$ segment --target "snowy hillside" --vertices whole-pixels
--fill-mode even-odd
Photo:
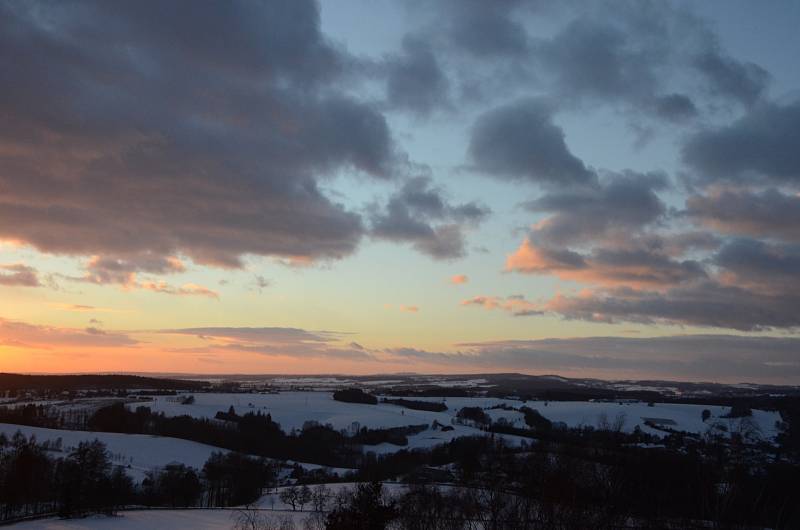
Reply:
[[[175,462],[179,462],[200,469],[213,452],[223,450],[212,446],[180,439],[146,435],[59,430],[0,423],[0,432],[11,438],[15,432],[19,431],[29,438],[33,434],[39,442],[49,441],[54,442],[60,437],[62,450],[67,453],[81,442],[98,439],[105,443],[114,464],[125,466],[134,479],[141,480],[146,471]]]
[[[624,415],[623,431],[632,432],[637,425],[646,432],[659,435],[664,433],[646,426],[645,422],[649,419],[673,429],[702,434],[715,422],[722,422],[730,432],[737,430],[740,420],[721,418],[729,411],[729,407],[685,404],[654,403],[653,407],[641,402],[631,403],[576,401],[553,402],[531,401],[524,403],[517,400],[493,398],[413,398],[433,402],[445,402],[449,409],[443,412],[417,411],[390,404],[369,405],[339,402],[332,399],[331,393],[306,391],[275,394],[239,394],[205,393],[195,394],[195,404],[182,405],[178,399],[161,397],[142,404],[171,416],[184,415],[211,418],[219,411],[225,411],[232,406],[240,415],[249,411],[267,413],[287,431],[302,428],[303,423],[309,420],[331,425],[337,429],[352,429],[355,421],[360,427],[385,428],[437,422],[448,426],[462,407],[483,407],[494,421],[502,418],[520,427],[524,426],[523,415],[516,411],[490,408],[504,405],[517,409],[524,405],[536,409],[552,422],[562,422],[570,427],[597,426],[605,418],[612,424],[620,414]],[[453,437],[479,433],[477,429],[459,426],[453,432],[427,431],[408,438],[412,447],[424,447],[447,441]],[[775,423],[781,419],[777,412],[753,410],[752,419],[764,438],[773,439],[777,434]],[[702,412],[705,408],[711,412],[711,419],[703,423]]]

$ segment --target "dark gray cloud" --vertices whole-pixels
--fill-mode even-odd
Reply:
[[[544,67],[554,75],[557,92],[569,98],[589,98],[607,101],[629,100],[638,101],[645,100],[656,91],[658,77],[657,70],[660,61],[664,62],[666,50],[659,46],[653,46],[653,40],[640,39],[627,28],[620,27],[616,24],[591,16],[581,16],[572,21],[550,40],[539,43],[537,55]]]
[[[765,69],[755,63],[739,61],[723,53],[718,46],[712,46],[711,48],[697,55],[694,61],[694,67],[706,77],[710,84],[711,90],[720,95],[734,99],[745,105],[751,105],[757,102],[765,91],[770,80],[770,75]]]
[[[390,354],[402,360],[431,362],[439,365],[540,373],[567,373],[574,371],[584,377],[589,373],[600,377],[627,378],[663,378],[702,381],[795,383],[800,371],[800,339],[785,337],[718,335],[679,335],[647,338],[599,337],[529,340],[513,340],[459,344],[456,353],[433,352],[409,348],[390,349]]]
[[[504,309],[518,316],[552,313],[566,318],[606,323],[629,322],[727,328],[748,331],[800,327],[800,289],[797,280],[800,267],[800,247],[796,244],[769,243],[751,239],[722,240],[710,234],[689,232],[666,237],[657,236],[597,247],[588,252],[580,253],[568,249],[536,246],[528,240],[507,260],[506,270],[527,274],[546,274],[592,286],[578,295],[558,295],[546,302],[532,303],[521,299],[513,304],[481,303],[486,309]],[[680,258],[697,250],[704,256],[701,260]]]
[[[800,245],[769,244],[762,241],[750,239],[736,239],[729,242],[716,253],[713,259],[714,264],[724,270],[726,283],[748,288],[757,292],[775,295],[792,295],[800,297],[800,283],[797,279],[800,275]]]
[[[570,99],[620,104],[672,121],[684,121],[699,114],[698,103],[753,105],[762,98],[770,80],[769,74],[757,64],[739,60],[729,55],[721,45],[714,29],[709,23],[683,8],[667,2],[590,2],[577,9],[575,18],[551,39],[540,41],[534,56],[553,77],[555,90]],[[696,84],[698,78],[702,81],[699,90]]]
[[[526,209],[535,213],[544,212],[553,214],[531,231],[531,238],[539,243],[565,245],[577,243],[598,242],[603,238],[623,235],[627,238],[663,218],[667,211],[666,206],[655,192],[667,186],[666,176],[659,174],[628,173],[608,175],[600,187],[553,192],[525,204]]]
[[[627,322],[714,327],[750,331],[780,328],[796,328],[800,326],[800,295],[789,293],[772,294],[756,292],[733,285],[724,285],[711,280],[688,283],[661,291],[652,291],[621,288],[608,291],[599,291],[581,296],[557,296],[548,302],[546,309],[566,318],[608,323]]]
[[[684,94],[669,94],[671,95],[660,96],[656,98],[655,105],[655,111],[659,116],[672,121],[679,122],[685,121],[698,115],[698,109],[690,97]]]
[[[0,130],[0,236],[26,242],[45,252],[127,259],[127,255],[186,256],[202,264],[238,267],[244,254],[314,259],[340,258],[353,252],[365,231],[361,217],[324,195],[317,181],[343,170],[386,180],[403,169],[385,118],[373,107],[346,92],[357,72],[354,59],[331,44],[320,32],[318,6],[310,0],[262,2],[140,2],[125,4],[87,1],[49,4],[45,12],[33,3],[0,5],[0,60],[15,67],[0,72],[0,112],[4,117]]]
[[[476,57],[496,59],[500,57],[518,57],[527,53],[529,48],[529,38],[525,28],[515,16],[515,12],[524,2],[520,0],[505,0],[493,2],[486,2],[479,0],[456,1],[443,2],[449,16],[446,18],[447,34],[452,43],[457,47]]]
[[[495,177],[556,186],[585,185],[594,183],[596,176],[581,160],[571,153],[565,141],[563,130],[553,122],[553,108],[543,100],[526,98],[498,107],[479,116],[472,129],[469,147],[469,154],[476,170]]]
[[[635,111],[637,120],[644,115],[657,120],[678,123],[688,122],[707,110],[721,107],[750,106],[762,99],[770,81],[770,75],[759,65],[731,57],[720,43],[713,26],[683,7],[667,2],[574,2],[555,5],[536,2],[470,2],[438,2],[437,43],[453,58],[466,93],[479,92],[482,99],[490,100],[514,90],[545,92],[562,106],[606,104],[616,108]],[[557,29],[552,37],[540,37],[542,21]],[[488,83],[496,89],[490,91],[474,88]],[[491,78],[502,79],[501,85],[492,85]],[[481,76],[487,69],[492,72],[490,79]]]
[[[753,182],[761,180],[796,184],[800,179],[800,151],[797,147],[797,139],[800,135],[800,101],[788,104],[764,103],[757,106],[741,118],[726,126],[698,133],[689,138],[683,149],[683,160],[697,172],[697,180],[704,182],[713,181]]]
[[[524,274],[547,275],[554,275],[561,279],[594,285],[632,287],[638,289],[664,289],[668,287],[705,278],[707,274],[702,265],[696,261],[675,259],[660,249],[638,245],[636,241],[628,245],[598,247],[584,253],[568,249],[544,246],[537,246],[527,238],[520,247],[506,259],[506,270]]]
[[[409,180],[391,197],[384,208],[374,208],[371,220],[371,233],[373,237],[391,241],[411,243],[418,251],[437,259],[447,259],[465,256],[465,246],[464,231],[481,223],[490,212],[486,207],[476,203],[452,205],[444,197],[442,190],[434,186],[432,180],[427,177],[418,177]]]
[[[598,186],[550,192],[523,205],[531,212],[551,214],[533,225],[522,245],[507,259],[506,270],[529,274],[551,274],[563,279],[592,284],[659,288],[707,277],[703,267],[695,260],[683,258],[687,251],[710,242],[705,238],[682,241],[679,234],[659,234],[655,230],[668,222],[668,209],[656,192],[668,187],[667,177],[661,173],[642,174],[629,171],[619,174],[605,172]]]
[[[403,41],[403,54],[392,57],[387,61],[387,100],[391,107],[409,110],[421,116],[426,116],[436,109],[447,105],[449,96],[449,81],[435,55],[429,42],[423,39],[407,36]]]
[[[22,264],[0,264],[0,286],[14,286],[37,287],[41,285],[39,279],[38,272],[35,268]]]
[[[729,234],[747,235],[755,237],[776,238],[800,243],[800,196],[786,194],[776,189],[772,188],[761,191],[739,190],[722,190],[704,195],[693,195],[688,198],[686,204],[686,212],[688,216],[716,230]]]

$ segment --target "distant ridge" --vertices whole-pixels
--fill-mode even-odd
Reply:
[[[0,390],[18,390],[22,389],[37,390],[71,390],[122,389],[148,389],[171,390],[194,390],[207,387],[209,383],[197,381],[113,374],[105,375],[90,374],[82,375],[29,375],[9,373],[0,373]]]

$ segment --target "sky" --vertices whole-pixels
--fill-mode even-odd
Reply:
[[[0,371],[35,373],[124,372],[347,374],[516,372],[580,377],[800,384],[800,70],[796,65],[800,4],[793,1],[633,1],[449,0],[89,1],[0,3],[0,164]]]

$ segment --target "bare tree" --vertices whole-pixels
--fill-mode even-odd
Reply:
[[[324,512],[332,495],[329,488],[323,484],[322,484],[315,487],[312,492],[312,496],[311,500],[314,512]]]
[[[279,494],[279,499],[284,503],[290,505],[293,511],[295,511],[299,502],[300,489],[295,486],[289,486],[281,490]]]
[[[300,510],[302,511],[305,505],[312,501],[312,491],[308,486],[304,484],[298,491],[297,498],[297,502],[300,506]]]

